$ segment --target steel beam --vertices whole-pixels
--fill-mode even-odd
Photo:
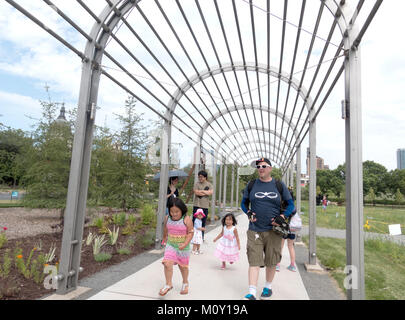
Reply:
[[[362,128],[361,81],[360,48],[351,45],[351,37],[356,35],[357,28],[353,26],[345,40],[345,47],[352,48],[348,52],[345,62],[345,88],[346,110],[345,128],[346,140],[346,241],[347,269],[348,275],[352,278],[347,288],[347,296],[349,300],[361,300],[365,299],[364,249],[363,212],[363,183],[362,160]]]
[[[316,122],[314,118],[309,125],[309,161],[310,165],[309,176],[309,265],[316,265]]]

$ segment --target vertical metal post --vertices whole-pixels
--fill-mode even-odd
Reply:
[[[222,203],[221,201],[222,197],[221,198],[222,193],[222,189],[223,171],[223,165],[224,164],[220,163],[220,174],[218,186],[219,187],[218,194],[218,213],[221,213]]]
[[[234,205],[234,192],[235,176],[235,167],[233,163],[232,165],[232,170],[231,175],[232,173],[231,182],[231,197],[230,204],[231,210],[233,209]]]
[[[84,61],[79,99],[79,104],[73,146],[68,188],[66,207],[64,217],[64,227],[62,240],[61,257],[58,279],[57,294],[65,294],[70,291],[76,289],[78,282],[84,224],[85,217],[90,167],[94,123],[98,89],[100,77],[100,69],[98,68],[89,61]]]
[[[163,237],[163,228],[166,208],[167,202],[167,191],[169,171],[169,159],[171,139],[171,126],[168,121],[165,121],[161,141],[161,166],[159,188],[159,196],[157,217],[155,246],[156,250],[161,248],[161,241]]]
[[[350,48],[345,59],[345,86],[346,108],[345,130],[346,136],[346,243],[347,265],[351,274],[351,280],[350,287],[347,288],[347,296],[349,300],[356,300],[365,299],[364,258],[363,208],[363,184],[362,161],[362,122],[361,99],[361,80],[360,47],[351,46],[350,34],[357,34],[356,28],[352,28],[345,40],[345,47]]]
[[[294,169],[293,171],[294,165],[293,161],[290,166],[289,172],[290,170],[290,175],[289,186],[293,187],[293,177]]]
[[[215,207],[216,199],[216,174],[217,170],[216,163],[216,159],[214,156],[214,152],[215,151],[211,150],[212,160],[212,178],[213,192],[211,202],[211,223],[213,223],[215,222],[215,218],[216,206]]]
[[[222,212],[225,212],[226,208],[226,204],[227,188],[227,164],[225,160],[224,174],[224,178],[223,183],[224,183],[223,190],[223,199],[224,211]]]
[[[300,145],[297,149],[296,158],[297,165],[296,176],[296,202],[297,212],[301,212],[301,147]]]
[[[309,125],[309,168],[309,231],[309,265],[316,265],[316,123],[312,116]]]
[[[239,206],[239,183],[240,185],[239,176],[239,168],[240,170],[239,166],[237,166],[236,175],[237,179],[236,184],[236,210],[238,210]]]
[[[201,144],[198,144],[194,149],[194,162],[195,166],[194,179],[194,184],[198,182],[198,172],[200,171],[201,157]],[[195,194],[193,194],[193,203],[195,200]],[[194,189],[194,186],[193,187]]]

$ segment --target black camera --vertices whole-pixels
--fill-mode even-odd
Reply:
[[[289,229],[289,225],[287,221],[280,216],[277,216],[274,220],[274,222],[278,224],[280,226],[273,226],[273,230],[279,235],[283,237],[285,239],[287,238],[290,230]]]

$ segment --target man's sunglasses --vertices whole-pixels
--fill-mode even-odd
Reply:
[[[256,165],[257,170],[258,169],[263,168],[264,169],[268,167],[270,167],[270,165]]]

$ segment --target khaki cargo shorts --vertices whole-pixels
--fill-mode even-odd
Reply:
[[[271,267],[275,267],[281,260],[281,247],[282,237],[276,233],[272,230],[261,232],[256,232],[248,229],[247,234],[247,254],[249,266]]]

